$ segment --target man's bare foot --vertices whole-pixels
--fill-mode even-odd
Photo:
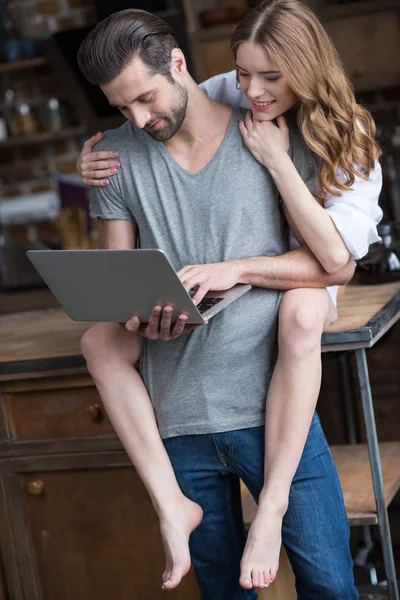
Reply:
[[[279,565],[279,558],[281,543],[282,520],[286,510],[279,510],[273,509],[265,503],[260,504],[256,515],[249,531],[245,548],[241,562],[241,568],[240,585],[247,590],[253,587],[258,587],[262,588],[267,587],[275,580]]]
[[[191,562],[188,542],[191,533],[197,528],[201,521],[203,516],[203,511],[199,505],[185,497],[184,501],[175,507],[173,515],[169,514],[167,518],[161,517],[160,521],[161,534],[166,556],[166,567],[163,576],[163,582],[162,589],[167,590],[177,587],[190,568]]]

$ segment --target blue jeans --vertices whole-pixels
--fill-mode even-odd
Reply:
[[[240,562],[245,543],[245,535],[242,516],[239,479],[243,480],[256,501],[263,486],[265,427],[247,429],[213,434],[181,436],[165,439],[164,443],[183,493],[202,507],[204,511],[203,521],[191,535],[190,546],[192,559],[203,600],[255,600],[257,596],[254,590],[244,590],[239,586]],[[298,600],[356,600],[358,595],[353,578],[353,566],[349,546],[349,528],[337,472],[318,418],[315,413],[304,451],[290,490],[289,507],[283,521],[283,541],[295,575]]]

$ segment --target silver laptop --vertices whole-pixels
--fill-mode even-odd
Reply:
[[[179,314],[184,313],[188,315],[188,324],[202,324],[251,289],[251,285],[239,284],[227,291],[209,292],[199,305],[195,306],[190,295],[185,289],[164,252],[157,249],[138,249],[134,250],[29,250],[27,255],[49,288],[71,319],[76,321],[125,322],[132,316],[137,316],[146,324],[155,305],[165,306],[169,305],[174,307],[172,322],[176,321]]]

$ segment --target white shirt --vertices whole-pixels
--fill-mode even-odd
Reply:
[[[366,255],[370,245],[380,240],[377,230],[377,226],[382,218],[383,214],[378,202],[382,186],[382,171],[379,162],[375,161],[374,169],[369,173],[369,179],[365,180],[360,177],[356,177],[351,189],[347,191],[341,191],[341,196],[327,195],[324,205],[340,234],[350,253],[354,259],[359,259]],[[250,109],[250,105],[241,90],[236,88],[236,70],[215,76],[199,85],[210,98],[223,103]],[[337,286],[326,288],[336,306]],[[339,181],[345,183],[346,177],[342,171],[338,169],[337,174]],[[298,247],[298,241],[291,234],[291,248]]]

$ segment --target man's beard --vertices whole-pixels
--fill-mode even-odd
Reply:
[[[177,83],[173,84],[178,88],[177,100],[169,115],[164,115],[149,123],[145,127],[145,131],[154,139],[160,142],[164,142],[172,138],[178,131],[181,127],[185,119],[186,115],[188,100],[188,92],[186,88]],[[163,125],[158,129],[151,131],[147,130],[146,127],[150,126],[160,120],[163,120]]]

